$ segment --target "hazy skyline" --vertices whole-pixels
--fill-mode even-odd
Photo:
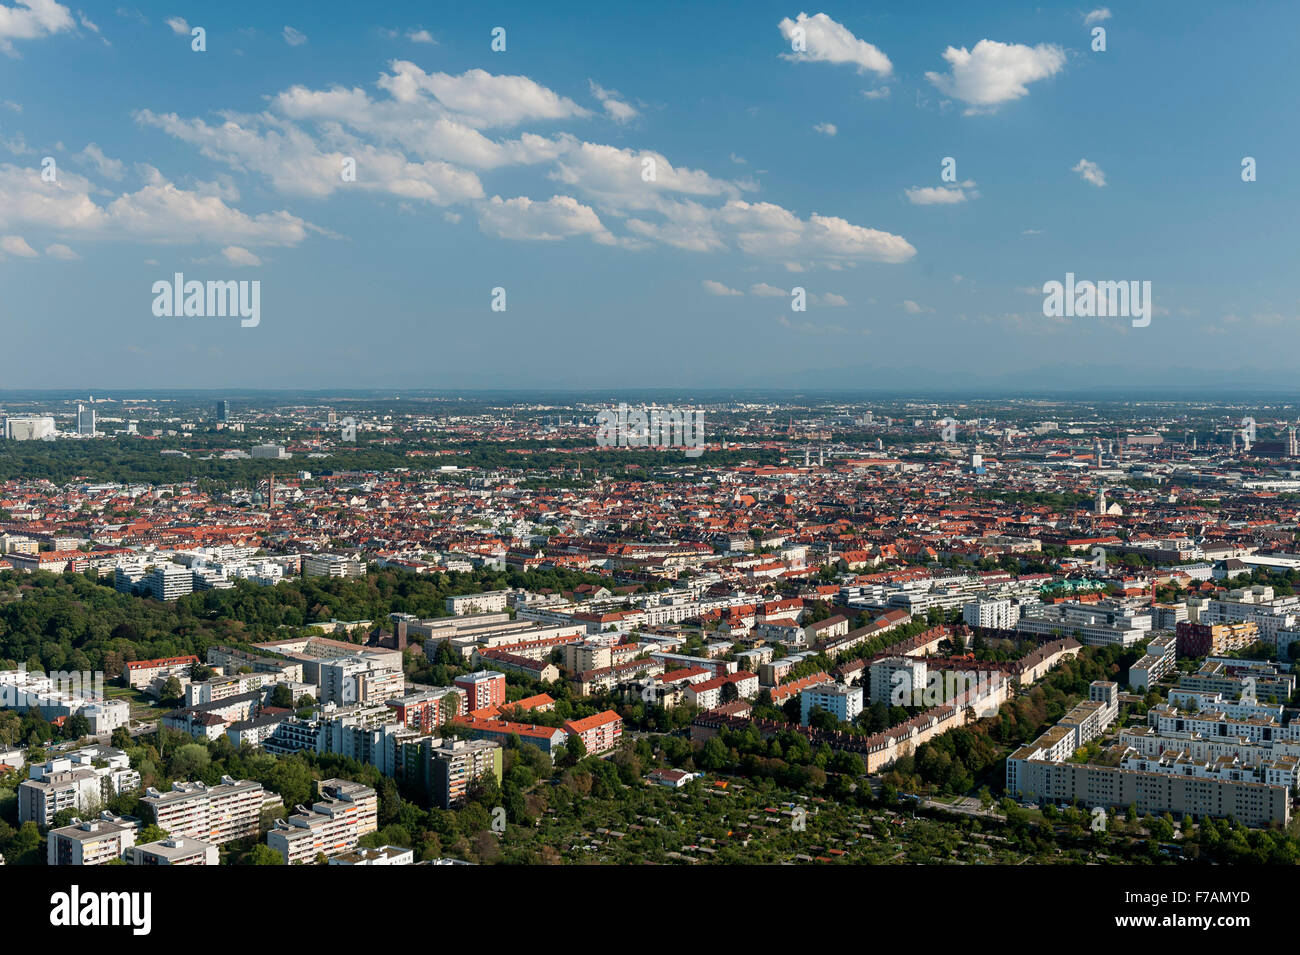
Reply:
[[[81,9],[48,0],[0,1],[0,323],[11,359],[0,387],[25,389],[276,388],[478,389],[761,388],[1003,392],[1290,388],[1288,345],[1300,315],[1295,267],[1296,131],[1289,119],[1296,72],[1287,38],[1300,26],[1300,10],[1286,4],[925,5],[809,7],[780,4],[477,4],[467,10],[398,2],[376,9],[326,2],[292,13],[159,2]],[[1044,318],[1042,285],[1070,274],[1094,281],[1150,281],[1154,308],[1148,328],[1120,319]],[[188,280],[260,282],[260,320],[155,317],[152,286],[179,273]],[[1242,158],[1255,159],[1258,180],[1242,181]],[[807,311],[791,310],[794,287],[804,288]],[[1105,29],[1106,50],[1093,51],[1093,28]],[[41,178],[46,156],[55,160],[56,182]],[[491,310],[496,288],[505,289],[506,311]]]

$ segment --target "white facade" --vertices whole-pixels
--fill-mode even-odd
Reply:
[[[996,629],[1013,629],[1020,618],[1020,608],[1009,599],[976,599],[963,605],[963,621],[967,626]]]

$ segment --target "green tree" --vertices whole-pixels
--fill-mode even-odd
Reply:
[[[266,845],[259,843],[252,848],[247,857],[247,865],[284,865],[284,860],[280,853]]]
[[[570,765],[575,765],[587,755],[587,749],[580,735],[575,733],[570,734],[565,744],[566,756]]]
[[[277,708],[290,709],[294,707],[294,701],[291,688],[285,684],[281,683],[275,686],[272,691],[269,698],[269,705]]]
[[[183,701],[184,691],[178,679],[174,676],[169,676],[161,688],[159,698],[162,703],[166,705],[176,705]]]

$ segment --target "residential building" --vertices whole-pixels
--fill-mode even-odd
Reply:
[[[258,834],[262,809],[268,798],[261,784],[250,780],[236,780],[224,775],[218,785],[208,786],[201,782],[175,782],[169,792],[162,793],[151,787],[141,799],[141,807],[147,810],[155,824],[173,837],[188,837],[217,845]]]
[[[831,714],[840,722],[852,722],[863,710],[863,689],[859,686],[845,686],[835,683],[815,685],[805,689],[800,693],[801,723],[806,726],[810,724],[810,718],[815,707]]]
[[[589,755],[598,755],[616,748],[622,736],[622,718],[614,711],[608,710],[589,717],[565,722],[564,727],[565,731],[581,738]]]
[[[219,849],[217,845],[185,837],[176,836],[150,843],[137,845],[126,850],[124,858],[127,863],[133,865],[154,866],[169,865],[214,866],[219,864]]]
[[[506,676],[500,671],[480,670],[456,677],[453,683],[466,694],[466,706],[469,713],[501,705],[505,702]]]
[[[135,842],[137,829],[134,823],[105,812],[96,817],[84,820],[78,819],[68,826],[50,830],[47,837],[47,866],[80,866],[101,865],[120,858]]]
[[[329,857],[354,848],[361,837],[377,830],[377,795],[372,788],[339,778],[320,781],[319,788],[320,797],[309,809],[302,809],[284,820],[277,820],[275,826],[267,835],[267,845],[280,853],[286,865],[312,863],[320,854]]]
[[[426,778],[432,804],[440,808],[448,809],[461,804],[472,781],[487,774],[494,775],[499,786],[502,780],[503,764],[503,749],[499,743],[484,739],[470,740],[437,738],[429,740],[424,752],[427,761]]]
[[[49,759],[45,764],[28,766],[29,778],[18,786],[18,817],[20,822],[33,821],[43,828],[49,827],[58,811],[70,809],[89,814],[97,812],[115,796],[134,791],[140,787],[140,774],[131,768],[126,752],[96,745]]]
[[[305,576],[334,577],[343,578],[366,576],[366,567],[365,563],[354,557],[331,554],[311,554],[305,559],[303,572]]]

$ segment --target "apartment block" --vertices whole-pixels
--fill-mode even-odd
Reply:
[[[322,854],[328,857],[354,848],[361,837],[377,829],[377,795],[374,790],[361,784],[341,779],[327,779],[319,783],[320,797],[309,810],[301,810],[285,820],[277,820],[275,827],[267,835],[267,845],[280,853],[286,864],[309,864]]]
[[[153,866],[172,865],[201,866],[215,866],[219,864],[219,850],[216,845],[189,838],[176,836],[154,842],[134,846],[127,849],[124,858],[129,865]]]
[[[920,657],[894,656],[875,660],[870,664],[869,685],[870,703],[882,702],[888,705],[903,705],[915,699],[915,691],[925,688],[928,678],[928,664]]]
[[[193,665],[200,663],[199,657],[192,655],[147,660],[131,661],[124,664],[122,679],[127,686],[138,689],[148,686],[156,680],[173,676],[187,676]]]
[[[1243,621],[1236,623],[1201,623],[1181,622],[1176,625],[1177,651],[1183,657],[1196,657],[1223,654],[1249,646],[1259,639],[1259,625],[1254,622]]]
[[[261,784],[250,780],[236,780],[224,775],[220,784],[210,787],[201,782],[175,782],[170,792],[162,793],[150,787],[140,802],[157,826],[173,837],[187,837],[218,845],[237,839],[258,835],[261,811],[268,797]]]
[[[306,557],[303,567],[304,576],[311,576],[345,578],[366,576],[366,564],[355,558],[330,554],[314,554]]]
[[[1144,657],[1130,667],[1128,684],[1135,691],[1146,691],[1161,678],[1175,669],[1180,640],[1172,634],[1164,634],[1152,638],[1148,644]]]
[[[174,564],[168,563],[159,565],[143,577],[142,583],[148,593],[153,599],[161,601],[173,601],[194,591],[194,574],[189,568]]]
[[[608,710],[589,717],[565,722],[564,727],[565,731],[581,738],[589,755],[598,755],[616,748],[621,738],[623,720],[615,711]]]
[[[501,705],[505,702],[506,677],[504,673],[487,670],[480,670],[454,678],[454,685],[466,693],[466,705],[469,712]]]
[[[389,698],[385,703],[392,711],[398,725],[424,732],[434,732],[450,720],[466,712],[466,691],[459,687],[416,690],[399,697]]]
[[[105,864],[120,857],[135,843],[136,825],[106,812],[93,819],[75,821],[72,825],[50,830],[47,840],[47,866],[85,866]]]
[[[481,776],[492,774],[501,783],[503,768],[503,751],[500,744],[487,740],[431,739],[423,750],[427,763],[427,779],[432,804],[446,810],[463,802],[470,783]]]
[[[319,663],[320,691],[320,702],[342,705],[361,703],[380,703],[405,694],[405,680],[400,668],[394,669],[368,656],[358,656],[333,659]]]
[[[813,709],[818,708],[832,714],[839,722],[852,722],[863,710],[863,689],[859,686],[844,686],[834,682],[805,688],[800,695],[801,723],[806,726],[809,722]]]
[[[963,622],[967,625],[973,627],[1001,629],[1013,629],[1020,618],[1020,606],[1009,599],[1005,598],[984,599],[978,598],[963,605]]]
[[[43,828],[50,826],[57,812],[68,809],[89,813],[99,811],[112,797],[139,789],[141,775],[130,767],[129,759],[123,751],[101,746],[91,746],[48,760],[45,764],[28,766],[28,778],[17,788],[19,822],[33,821]]]
[[[476,594],[451,596],[446,598],[446,609],[450,614],[458,616],[462,615],[491,613],[504,611],[508,605],[509,590],[503,590]]]

